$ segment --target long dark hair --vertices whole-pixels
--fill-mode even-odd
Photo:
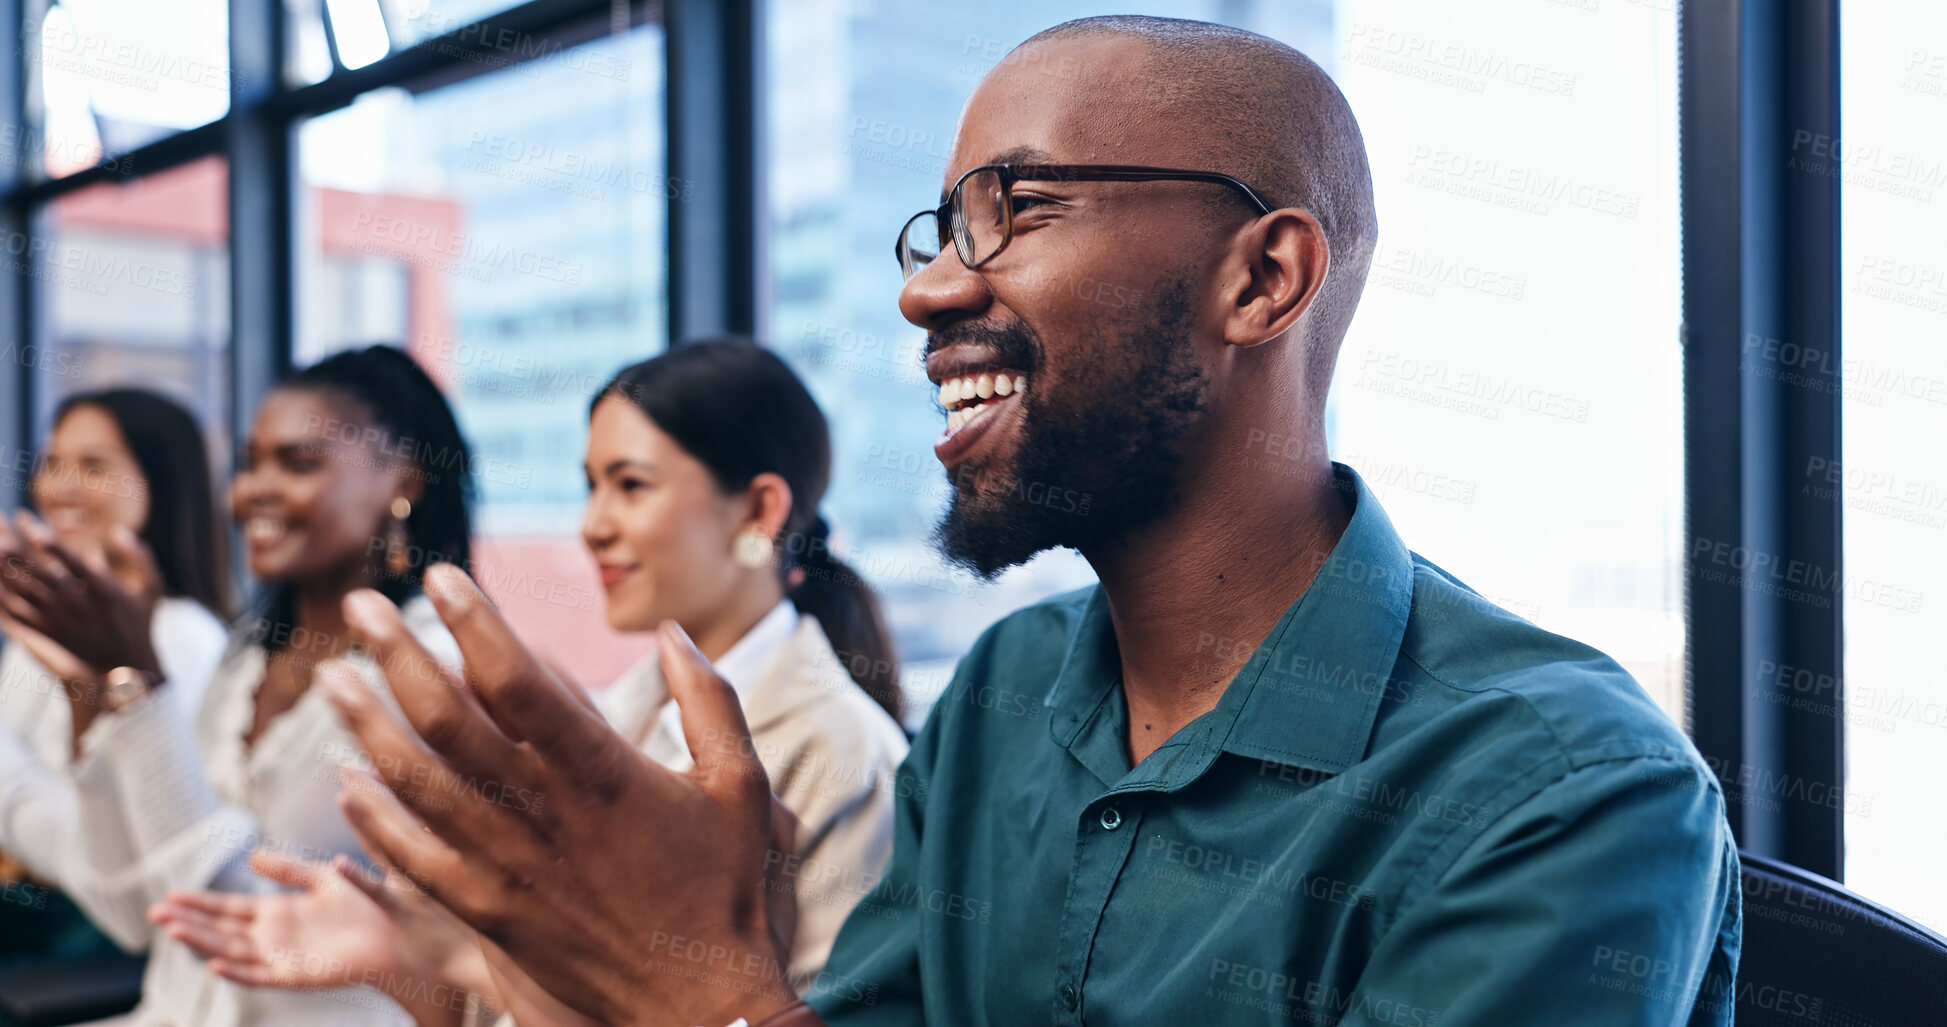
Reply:
[[[434,562],[450,562],[471,570],[471,509],[475,493],[472,452],[442,391],[420,366],[400,348],[388,345],[376,345],[340,352],[288,376],[277,389],[316,392],[340,402],[347,420],[385,433],[387,451],[411,460],[422,488],[405,522],[410,566],[398,575],[382,568],[374,588],[398,604],[419,593],[425,568]],[[289,584],[273,585],[260,601],[263,614],[256,628],[256,641],[273,651],[288,643],[295,627],[295,597]]]
[[[611,394],[628,400],[708,470],[724,493],[742,492],[759,473],[777,473],[791,486],[792,506],[778,544],[778,572],[795,607],[816,619],[852,678],[898,722],[903,712],[896,653],[876,596],[859,575],[830,552],[828,524],[818,511],[832,471],[830,435],[825,417],[799,378],[777,355],[745,338],[714,338],[676,347],[657,357],[621,370],[594,398],[590,410]]]
[[[54,426],[82,406],[97,408],[114,420],[147,484],[148,516],[137,534],[151,552],[161,576],[164,594],[192,599],[226,620],[232,612],[227,549],[217,516],[210,462],[204,436],[191,414],[175,402],[147,389],[116,388],[68,396],[56,409]]]

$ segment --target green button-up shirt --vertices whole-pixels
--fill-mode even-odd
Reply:
[[[1727,1024],[1740,937],[1739,869],[1718,786],[1687,739],[1612,659],[1501,610],[1405,547],[1358,476],[1340,465],[1339,479],[1356,504],[1349,526],[1309,588],[1251,654],[1218,703],[1132,768],[1114,634],[1099,586],[1015,612],[988,631],[964,660],[900,770],[893,859],[841,930],[811,1004],[833,1025],[1223,1024],[1522,1025]],[[1183,643],[1215,658],[1242,641],[1204,634]]]

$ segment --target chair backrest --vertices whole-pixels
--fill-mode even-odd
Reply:
[[[1743,946],[1735,986],[1735,1022],[1741,1027],[1840,1025],[1844,1027],[1903,1027],[1925,1024],[1947,1024],[1947,938],[1849,891],[1839,884],[1784,863],[1742,852]]]

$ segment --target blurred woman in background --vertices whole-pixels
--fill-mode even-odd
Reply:
[[[31,480],[30,495],[40,517],[0,518],[0,551],[16,554],[38,551],[34,539],[50,539],[93,568],[113,573],[133,538],[154,553],[159,592],[147,620],[147,637],[163,672],[195,704],[224,650],[226,619],[231,615],[226,550],[216,515],[209,459],[202,433],[192,416],[173,401],[141,389],[112,389],[69,397],[57,409],[47,445]],[[0,588],[0,632],[8,641],[0,655],[0,851],[0,881],[17,880],[22,869],[69,889],[70,853],[77,813],[66,769],[94,718],[105,671],[66,659],[66,652],[16,617],[33,615],[33,608]],[[43,930],[10,929],[8,939],[69,952],[82,938],[54,938],[53,920],[66,920],[73,907],[61,906],[58,913],[38,918]]]
[[[42,559],[8,589],[30,605],[54,643],[92,665],[112,665],[124,673],[70,771],[81,806],[76,850],[88,863],[77,891],[84,908],[125,947],[138,950],[151,940],[146,910],[170,887],[242,892],[269,889],[242,861],[256,847],[314,860],[357,848],[335,800],[343,767],[358,765],[360,754],[323,694],[309,687],[318,663],[339,657],[361,670],[373,689],[386,697],[382,675],[349,641],[341,606],[348,592],[373,587],[401,606],[406,624],[438,659],[457,666],[458,649],[419,590],[423,568],[431,561],[467,562],[470,554],[471,454],[445,399],[431,379],[401,350],[377,346],[334,356],[293,375],[265,398],[231,489],[232,514],[243,530],[251,571],[264,588],[208,686],[195,722],[201,753],[180,724],[192,712],[148,655],[103,631],[143,602],[142,590]],[[385,1024],[409,1019],[401,1008],[368,992],[291,993],[240,988],[216,976],[188,950],[164,937],[152,949],[135,1023],[224,1027],[248,1024]]]
[[[841,922],[878,877],[891,853],[895,772],[905,754],[896,661],[875,595],[831,550],[819,505],[829,481],[831,458],[828,424],[804,385],[778,356],[749,341],[728,339],[689,344],[624,370],[592,402],[585,467],[590,493],[581,531],[605,586],[609,624],[622,631],[649,632],[668,619],[680,625],[738,694],[773,791],[800,822],[795,837],[797,925],[787,973],[800,992],[816,981]],[[157,911],[174,936],[191,942],[235,980],[290,989],[377,979],[456,985],[480,993],[502,990],[497,1004],[542,1011],[547,1023],[578,1022],[429,899],[396,886],[375,886],[341,859],[335,870],[259,857],[304,893],[265,897],[174,895]],[[676,706],[654,655],[629,670],[595,701],[612,725],[655,761],[680,771],[691,765]],[[310,951],[337,968],[333,977],[275,960],[277,951]]]

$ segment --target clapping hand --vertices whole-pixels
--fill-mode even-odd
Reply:
[[[102,564],[84,560],[28,512],[19,511],[11,527],[0,517],[0,626],[54,674],[71,685],[69,695],[74,716],[74,737],[78,740],[100,709],[96,690],[109,670],[125,666],[159,676],[160,664],[151,639],[150,621],[163,587],[161,575],[147,547],[126,526],[116,525],[109,534]]]
[[[465,679],[448,672],[413,639],[392,604],[371,590],[346,598],[346,620],[380,665],[408,723],[403,723],[343,666],[320,669],[320,680],[400,802],[382,802],[356,788],[341,794],[341,807],[380,860],[400,868],[516,962],[539,986],[580,1013],[607,1024],[705,1024],[760,1019],[796,1001],[784,977],[789,931],[776,883],[765,878],[770,851],[789,851],[790,839],[752,745],[737,697],[674,623],[661,628],[662,663],[696,765],[682,774],[657,765],[622,738],[522,645],[476,585],[455,567],[441,564],[427,570],[426,590],[461,647]]]
[[[122,665],[157,671],[157,663],[150,638],[150,620],[163,588],[161,575],[147,547],[128,528],[118,525],[109,532],[104,565],[98,566],[80,557],[34,516],[20,510],[10,531],[0,526],[0,582],[5,588],[0,603],[9,618],[54,642],[97,675]]]
[[[148,914],[171,937],[207,959],[213,973],[247,986],[297,990],[363,986],[387,993],[411,1008],[422,1023],[459,1019],[468,992],[488,994],[491,979],[472,932],[402,876],[371,873],[342,854],[325,864],[301,861],[261,848],[251,856],[252,867],[265,877],[299,890],[270,894],[170,891]]]

